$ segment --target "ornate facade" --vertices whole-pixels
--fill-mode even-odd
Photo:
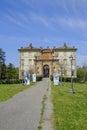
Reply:
[[[21,80],[24,76],[24,73],[36,73],[37,76],[49,77],[49,76],[54,74],[52,73],[57,73],[63,76],[64,77],[70,77],[71,74],[71,72],[73,77],[76,77],[76,50],[78,50],[74,47],[68,47],[65,42],[64,45],[61,47],[55,48],[57,47],[52,48],[52,49],[48,47],[44,49],[42,48],[36,48],[31,45],[33,44],[31,44],[27,47],[26,48],[22,48],[18,49],[20,57],[19,58],[19,77]],[[71,63],[70,58],[71,54],[73,58],[72,63],[72,73],[71,70]]]

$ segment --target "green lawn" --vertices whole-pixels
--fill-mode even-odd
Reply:
[[[34,84],[35,83],[32,83],[29,85],[15,84],[0,84],[0,102],[5,101],[12,97],[16,94],[28,88]]]
[[[52,86],[52,98],[54,109],[53,121],[54,123],[54,130],[87,130],[87,84],[82,84],[74,83],[74,86],[75,94],[71,94],[70,91],[70,83],[64,83],[63,86]]]

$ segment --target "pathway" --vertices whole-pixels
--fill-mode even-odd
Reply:
[[[51,92],[51,88],[49,84],[49,80],[50,79],[46,78],[41,81],[37,83],[32,87],[16,95],[12,98],[5,102],[0,103],[0,130],[38,130],[38,126],[40,125],[42,126],[42,130],[53,130],[52,127],[51,119],[52,117],[52,105],[50,96]],[[45,105],[46,103],[44,114],[42,118],[43,122],[42,124],[39,123],[41,119],[41,113],[42,103],[44,95],[46,96]]]

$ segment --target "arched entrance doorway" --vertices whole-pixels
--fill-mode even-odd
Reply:
[[[49,66],[48,65],[44,65],[43,68],[43,76],[45,77],[49,77]]]

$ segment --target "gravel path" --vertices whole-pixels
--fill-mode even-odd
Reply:
[[[45,110],[44,115],[43,113],[43,118],[44,122],[40,125],[42,125],[42,130],[52,130],[51,121],[52,110],[52,106],[50,98],[50,94],[51,90],[49,83],[49,79],[47,78],[46,78],[42,81],[38,83],[32,87],[22,92],[21,92],[12,98],[5,102],[0,103],[0,130],[38,130],[39,123],[41,118],[41,113],[42,101],[45,94],[47,98],[45,102],[46,103]]]

